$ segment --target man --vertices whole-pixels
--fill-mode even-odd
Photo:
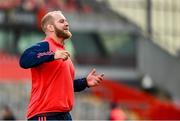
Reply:
[[[20,66],[23,68],[31,68],[32,80],[32,87],[30,101],[27,114],[27,119],[32,120],[72,120],[69,112],[70,112],[74,104],[74,91],[82,91],[87,87],[91,87],[99,85],[99,84],[103,79],[104,74],[96,74],[96,70],[94,69],[90,72],[86,78],[78,79],[74,80],[74,68],[72,63],[70,59],[70,54],[65,50],[64,45],[64,41],[72,36],[70,30],[69,32],[69,27],[68,23],[66,19],[60,11],[53,11],[48,13],[43,17],[41,22],[42,28],[46,35],[46,38],[42,41],[31,47],[25,50],[20,59]]]

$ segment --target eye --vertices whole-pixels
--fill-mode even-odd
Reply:
[[[60,19],[59,21],[60,23],[64,23],[65,20],[64,19]]]

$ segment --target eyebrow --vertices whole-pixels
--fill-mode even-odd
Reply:
[[[57,21],[62,21],[60,20],[67,21],[67,19],[60,18],[62,19],[58,19]]]

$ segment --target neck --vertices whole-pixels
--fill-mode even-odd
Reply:
[[[64,45],[64,38],[60,38],[56,36],[47,36],[45,37],[50,37],[51,38],[56,42],[62,45]]]

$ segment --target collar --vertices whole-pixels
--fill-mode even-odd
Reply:
[[[44,39],[53,43],[53,44],[59,47],[64,49],[64,45],[61,44],[56,41],[51,37],[47,37]]]

